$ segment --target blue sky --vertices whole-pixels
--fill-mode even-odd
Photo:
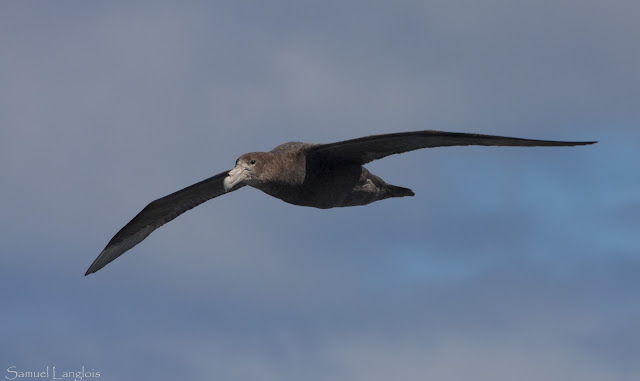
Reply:
[[[3,2],[0,6],[0,191],[4,199],[0,233],[0,336],[0,374],[11,377],[8,368],[29,372],[55,366],[59,370],[98,369],[103,379],[420,380],[631,380],[640,379],[640,307],[636,301],[640,284],[640,51],[637,1],[465,1],[215,2]],[[364,207],[321,210],[293,206],[248,188],[205,203],[152,234],[147,240],[96,274],[85,278],[83,274],[111,237],[149,202],[228,168],[245,152],[268,150],[285,141],[330,142],[372,134],[422,129],[473,132],[552,140],[599,140],[596,146],[569,148],[455,147],[417,151],[372,163],[366,167],[390,183],[414,189],[417,197],[387,200]]]

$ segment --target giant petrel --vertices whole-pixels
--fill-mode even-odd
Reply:
[[[244,154],[237,159],[233,169],[223,172],[150,203],[115,235],[91,265],[85,275],[94,273],[145,239],[151,232],[201,203],[248,185],[291,204],[327,209],[328,208],[365,205],[380,200],[396,197],[414,196],[414,192],[410,189],[388,184],[362,166],[367,163],[390,155],[430,147],[480,145],[485,146],[572,146],[593,144],[597,142],[573,142],[538,140],[476,134],[435,131],[421,131],[374,135],[328,144],[315,144],[295,142],[284,143],[268,152],[255,152]]]

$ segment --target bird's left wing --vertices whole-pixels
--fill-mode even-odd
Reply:
[[[209,200],[225,193],[223,182],[228,173],[226,171],[154,201],[149,204],[128,223],[112,238],[104,249],[94,261],[85,274],[86,276],[99,270],[142,241],[156,229],[187,211]],[[241,188],[245,184],[239,184],[230,191]]]
[[[318,145],[309,150],[309,155],[318,155],[333,160],[363,165],[367,163],[387,156],[424,148],[448,146],[465,146],[472,145],[495,146],[571,146],[593,144],[597,142],[572,142],[524,139],[510,137],[487,135],[426,130],[420,131],[373,135],[334,143]]]

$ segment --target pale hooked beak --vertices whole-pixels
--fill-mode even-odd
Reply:
[[[225,191],[226,192],[230,191],[234,186],[244,180],[248,177],[248,169],[244,168],[243,165],[239,164],[229,172],[227,177],[225,177],[223,183]]]

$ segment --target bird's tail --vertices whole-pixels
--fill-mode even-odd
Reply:
[[[415,196],[415,194],[411,189],[387,184],[388,189],[390,192],[390,197],[400,197],[411,196]]]

